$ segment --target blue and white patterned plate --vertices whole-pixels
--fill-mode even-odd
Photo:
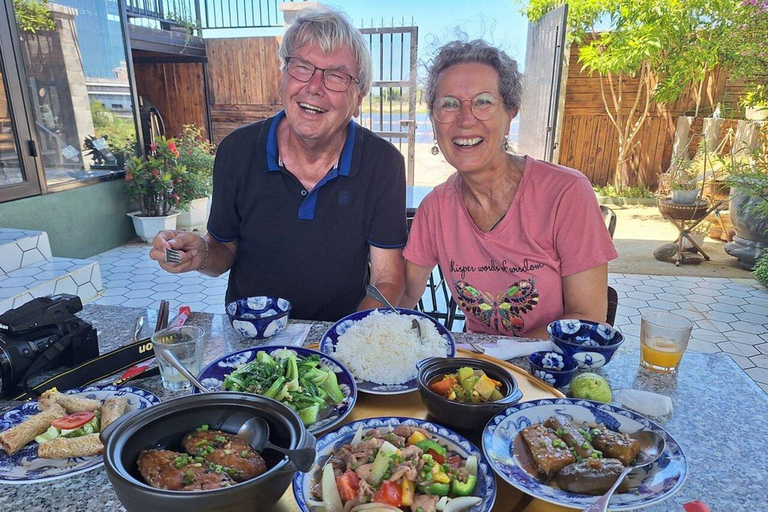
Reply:
[[[431,422],[412,418],[394,417],[375,417],[347,424],[335,431],[328,433],[317,440],[315,465],[306,473],[297,472],[293,480],[293,493],[301,511],[312,512],[312,503],[316,502],[311,495],[311,490],[321,479],[321,471],[325,463],[332,453],[343,445],[350,443],[356,432],[359,425],[363,425],[363,432],[374,428],[390,430],[401,425],[420,427],[432,433],[433,438],[441,445],[457,453],[464,459],[472,455],[478,459],[477,484],[472,496],[482,497],[483,501],[465,512],[490,512],[496,499],[496,486],[495,477],[487,460],[478,448],[464,437],[446,428]]]
[[[336,345],[340,336],[346,332],[350,327],[375,311],[385,314],[393,314],[390,310],[383,308],[355,312],[341,319],[328,329],[320,340],[319,347],[320,351],[330,355],[334,355]],[[360,377],[354,376],[359,390],[364,393],[380,395],[394,395],[408,393],[418,389],[418,383],[416,377],[402,384],[380,384],[368,381]],[[456,353],[455,341],[450,331],[430,316],[414,310],[403,308],[396,308],[401,314],[418,316],[430,320],[435,326],[439,334],[445,339],[447,344],[446,357],[454,357]]]
[[[226,376],[240,366],[254,360],[259,352],[265,352],[269,354],[278,350],[289,350],[302,357],[313,355],[319,355],[322,367],[331,368],[336,374],[337,379],[345,399],[340,403],[321,411],[321,419],[307,428],[309,432],[314,434],[332,428],[341,422],[352,411],[357,399],[357,386],[350,372],[344,365],[334,358],[315,350],[299,347],[274,345],[257,348],[244,349],[222,357],[205,367],[197,378],[209,389],[225,391],[223,383]],[[198,393],[198,389],[193,389],[194,393]]]
[[[520,403],[505,410],[491,419],[483,432],[482,441],[483,450],[494,470],[501,478],[522,491],[539,499],[569,508],[584,509],[600,497],[570,493],[544,483],[521,467],[513,452],[515,441],[525,443],[517,434],[524,428],[543,421],[558,413],[578,423],[585,422],[600,423],[611,429],[626,433],[632,433],[641,430],[655,431],[662,435],[666,442],[666,448],[661,457],[650,466],[635,470],[627,478],[631,488],[630,492],[614,494],[609,506],[612,511],[626,511],[657,504],[667,499],[680,490],[689,472],[686,458],[680,446],[661,426],[635,413],[622,408],[598,402],[567,398],[563,399],[544,399]]]
[[[44,459],[37,456],[37,443],[33,441],[12,456],[0,449],[0,483],[11,484],[20,484],[37,483],[59,479],[88,471],[103,465],[102,455],[62,459]],[[107,386],[93,386],[89,387],[69,390],[65,394],[82,394],[85,398],[103,400],[112,397],[125,397],[127,401],[125,412],[147,408],[161,402],[158,398],[150,392],[139,388]],[[22,423],[40,412],[36,401],[23,403],[0,414],[0,432]]]

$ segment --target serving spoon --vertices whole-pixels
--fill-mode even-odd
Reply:
[[[605,494],[582,512],[606,512],[608,503],[615,491],[624,479],[630,472],[639,467],[648,465],[659,459],[665,448],[665,440],[661,435],[655,432],[642,430],[634,433],[629,436],[639,441],[641,445],[640,450],[634,462],[627,466],[622,472],[614,484]]]
[[[378,289],[375,285],[369,284],[366,289],[366,294],[372,298],[384,304],[396,315],[400,315],[400,311],[398,311]],[[423,343],[422,333],[419,321],[415,317],[412,321],[412,329],[416,329],[419,341]]]
[[[277,446],[271,443],[269,440],[270,431],[268,423],[261,417],[255,416],[248,419],[239,429],[237,435],[247,441],[248,443],[255,451],[260,452],[265,448],[271,449],[286,455],[299,471],[306,472],[310,470],[314,464],[316,453],[314,447],[303,448],[299,449],[290,449]]]
[[[238,431],[237,435],[243,438],[255,451],[260,453],[265,447],[286,455],[297,468],[303,472],[309,471],[314,463],[316,453],[314,447],[298,449],[289,449],[276,446],[269,441],[269,425],[263,418],[254,416],[245,421]],[[159,354],[175,368],[199,390],[205,394],[214,391],[207,388],[197,379],[193,375],[177,357],[169,349],[162,349]]]

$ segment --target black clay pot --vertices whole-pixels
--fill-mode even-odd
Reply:
[[[464,431],[481,430],[493,416],[510,406],[518,402],[522,397],[522,393],[519,389],[514,378],[502,367],[486,361],[468,358],[428,358],[417,364],[418,370],[418,381],[419,391],[427,410],[440,424]],[[470,367],[476,370],[482,370],[489,377],[502,383],[500,392],[505,396],[500,400],[483,403],[462,403],[443,397],[429,389],[429,384],[447,374],[456,373],[460,367]]]
[[[297,470],[292,463],[276,452],[266,449],[262,453],[269,471],[258,477],[226,488],[201,491],[173,491],[153,488],[144,483],[135,462],[143,449],[164,448],[182,452],[180,442],[184,435],[207,423],[209,428],[235,433],[245,420],[253,416],[262,416],[270,425],[270,441],[275,445],[295,449],[315,446],[315,438],[306,430],[297,414],[286,406],[274,400],[251,394],[228,392],[218,392],[181,397],[128,415],[108,427],[100,436],[104,445],[104,461],[107,474],[123,506],[130,512],[173,510],[188,512],[253,512],[267,510],[284,494]]]

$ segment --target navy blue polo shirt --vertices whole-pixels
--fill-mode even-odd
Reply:
[[[226,137],[218,147],[214,168],[214,187],[208,233],[221,242],[238,241],[237,253],[229,278],[226,301],[257,295],[276,295],[292,301],[291,318],[335,321],[355,311],[364,297],[369,278],[368,265],[369,247],[401,248],[407,241],[405,206],[405,173],[403,156],[393,145],[352,121],[348,124],[346,141],[339,161],[311,191],[307,191],[296,177],[283,166],[278,154],[276,133],[278,124],[285,114],[281,111],[277,116],[239,128]]]

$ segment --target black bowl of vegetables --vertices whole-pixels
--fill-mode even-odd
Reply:
[[[503,368],[490,362],[467,358],[429,358],[418,363],[418,385],[422,400],[429,414],[443,425],[466,431],[481,430],[493,416],[522,399],[522,394],[514,378]]]

